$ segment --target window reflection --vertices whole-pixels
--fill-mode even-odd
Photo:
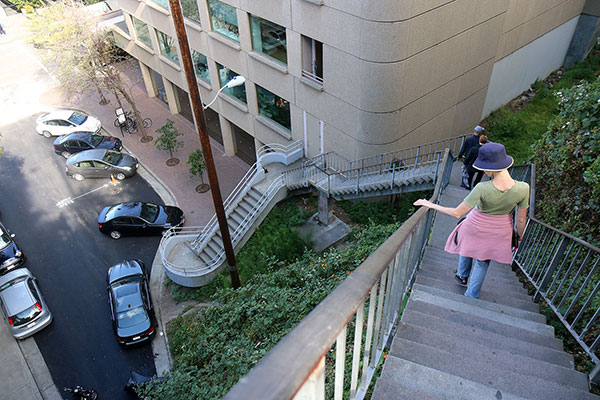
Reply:
[[[252,41],[253,49],[268,56],[277,60],[282,63],[287,64],[287,53],[286,32],[285,28],[281,26],[256,16],[251,15],[250,17]]]
[[[220,64],[217,64],[219,76],[220,83],[220,87],[222,87],[232,79],[239,74],[232,70]],[[246,89],[245,84],[239,86],[231,88],[227,88],[222,91],[246,104],[247,102],[246,93]]]
[[[212,27],[213,30],[222,34],[234,40],[239,42],[239,34],[237,17],[236,8],[226,4],[218,0],[208,0],[209,11]]]
[[[157,36],[161,54],[170,60],[179,65],[179,60],[175,43],[175,40],[170,36],[162,32],[157,30]]]
[[[259,114],[263,115],[285,128],[291,130],[290,106],[289,102],[277,95],[257,85],[256,87],[257,91]]]
[[[207,60],[206,56],[200,53],[195,50],[191,50],[195,73],[197,77],[209,83],[210,83],[210,80]]]
[[[132,21],[135,29],[137,40],[144,44],[150,48],[152,47],[148,25],[144,22],[132,16]]]

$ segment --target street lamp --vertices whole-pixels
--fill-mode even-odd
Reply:
[[[199,92],[198,85],[194,71],[190,49],[179,0],[169,0],[173,21],[181,53],[183,65],[187,82],[197,129],[200,139],[202,150],[206,164],[213,202],[218,222],[231,280],[233,288],[238,289],[241,285],[240,280],[222,199],[207,129],[205,117]],[[225,85],[219,92],[231,84],[235,86],[242,84],[238,78],[245,79],[242,77],[237,76]]]
[[[203,110],[205,110],[216,101],[219,95],[223,90],[227,88],[231,88],[243,85],[244,84],[246,79],[243,76],[237,75],[229,81],[222,87],[219,90],[212,101],[208,104],[204,106],[203,105]]]

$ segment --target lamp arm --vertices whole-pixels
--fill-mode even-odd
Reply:
[[[216,101],[219,95],[226,87],[227,86],[224,86],[220,88],[215,96],[211,102],[204,106],[203,105],[203,110],[205,110]]]

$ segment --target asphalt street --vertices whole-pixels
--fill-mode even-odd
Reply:
[[[57,387],[80,385],[97,389],[102,399],[130,399],[123,389],[131,367],[150,375],[155,374],[152,350],[149,343],[138,348],[124,349],[117,344],[112,331],[106,291],[106,274],[109,266],[124,259],[139,258],[150,268],[159,242],[159,237],[127,237],[116,241],[98,231],[96,220],[98,213],[104,206],[125,201],[138,200],[160,202],[159,197],[143,179],[136,175],[115,186],[107,179],[90,179],[79,182],[65,176],[65,158],[54,153],[52,146],[53,139],[44,138],[35,132],[35,115],[21,117],[3,125],[1,143],[4,153],[0,158],[0,219],[16,235],[15,239],[27,257],[26,265],[36,276],[46,301],[54,315],[54,321],[51,326],[36,334],[35,338]],[[61,208],[56,204],[67,197],[74,199],[72,203]]]

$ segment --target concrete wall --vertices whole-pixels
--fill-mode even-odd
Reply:
[[[262,143],[276,142],[287,144],[291,140],[306,139],[306,155],[312,157],[323,151],[335,151],[349,159],[355,159],[468,132],[480,121],[480,116],[517,88],[526,87],[542,73],[558,67],[552,55],[536,54],[549,48],[541,38],[558,27],[560,35],[570,35],[567,22],[580,15],[586,0],[322,0],[222,0],[236,7],[240,34],[239,43],[211,31],[206,0],[198,0],[201,24],[188,23],[190,46],[208,57],[211,84],[201,84],[201,95],[206,102],[211,101],[218,89],[217,62],[246,77],[248,103],[245,107],[223,96],[211,107],[223,117],[239,126]],[[249,20],[251,14],[267,19],[286,28],[288,64],[283,66],[252,50]],[[290,101],[292,130],[285,133],[259,116],[255,83]],[[168,10],[162,10],[150,0],[110,0],[112,5],[175,37]],[[302,76],[302,35],[323,42],[323,87],[308,84]],[[187,88],[183,72],[161,57],[132,42],[126,49],[179,87]],[[514,67],[519,63],[525,62],[532,53],[541,58],[523,68]],[[506,89],[498,82],[505,78],[518,81]],[[532,47],[523,52],[524,56],[512,55],[531,42]],[[324,122],[322,139],[319,130],[319,120]],[[522,71],[526,77],[517,76],[515,69]]]
[[[562,66],[568,48],[579,17],[575,17],[571,20],[500,60],[494,66],[482,114],[482,118],[525,90],[537,79],[543,79],[554,70]]]

